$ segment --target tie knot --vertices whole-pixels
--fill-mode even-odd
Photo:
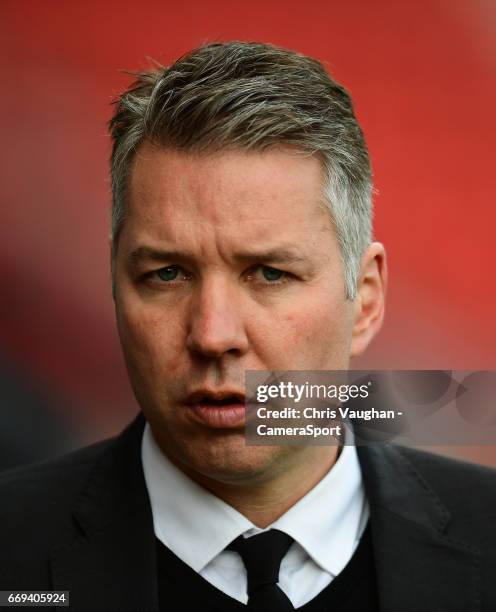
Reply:
[[[291,545],[293,540],[290,536],[278,530],[273,529],[248,538],[240,536],[233,541],[227,548],[235,551],[239,553],[243,561],[247,572],[248,586],[248,595],[250,596],[261,588],[270,585],[276,585],[279,578],[279,572],[281,561]]]

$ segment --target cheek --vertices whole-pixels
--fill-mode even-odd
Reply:
[[[306,309],[290,312],[280,318],[280,323],[274,331],[274,345],[280,337],[278,350],[289,359],[296,369],[340,369],[347,361],[351,336],[350,327],[350,315],[345,305],[324,303],[323,301],[318,301],[312,304],[308,303]]]
[[[127,362],[134,370],[141,371],[146,378],[152,378],[159,376],[162,380],[165,375],[173,375],[179,367],[179,361],[178,357],[180,352],[182,333],[180,326],[169,316],[164,316],[163,311],[157,312],[155,308],[134,306],[118,309],[117,321],[120,339]]]

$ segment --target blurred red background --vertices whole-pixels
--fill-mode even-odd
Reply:
[[[2,93],[0,100],[3,145],[1,149],[0,269],[2,292],[0,303],[0,358],[2,378],[12,391],[3,397],[3,412],[17,415],[24,402],[15,398],[29,387],[33,412],[40,396],[50,417],[64,424],[68,448],[115,433],[138,411],[126,379],[115,330],[109,279],[108,231],[109,183],[107,169],[110,149],[106,129],[111,99],[131,81],[121,70],[147,67],[147,56],[166,64],[193,47],[212,40],[260,40],[292,48],[324,60],[332,74],[350,90],[371,151],[376,187],[375,236],[387,245],[390,271],[387,324],[372,348],[356,367],[428,369],[496,369],[496,286],[493,275],[496,225],[494,151],[496,92],[496,4],[491,0],[431,0],[427,2],[384,0],[311,1],[191,2],[55,1],[3,0],[0,8]],[[495,447],[443,449],[453,454],[496,465]]]

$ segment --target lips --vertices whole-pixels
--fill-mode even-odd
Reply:
[[[235,390],[199,390],[189,395],[186,401],[186,406],[192,417],[203,425],[215,429],[226,429],[243,427],[245,423],[245,395]]]

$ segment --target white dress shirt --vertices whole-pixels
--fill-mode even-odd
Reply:
[[[152,511],[156,537],[178,557],[206,580],[226,594],[243,603],[247,603],[247,580],[244,565],[238,553],[224,550],[227,545],[238,536],[249,537],[267,530],[259,528],[232,507],[197,484],[171,463],[158,447],[148,424],[146,424],[142,442],[142,463]],[[295,539],[281,564],[278,584],[296,608],[306,604],[322,591],[345,567],[355,551],[367,523],[369,512],[355,445],[345,445],[335,464],[321,481],[283,515],[266,529],[276,528]]]

